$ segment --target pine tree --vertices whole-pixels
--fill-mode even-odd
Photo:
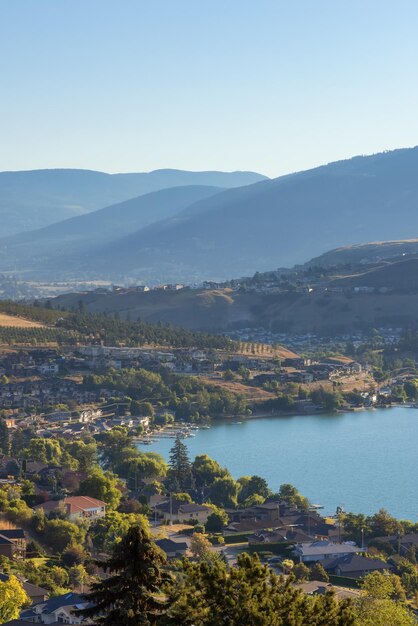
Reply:
[[[128,532],[115,547],[111,557],[105,561],[95,563],[111,576],[92,585],[90,593],[84,596],[85,600],[91,603],[91,607],[78,611],[77,614],[89,619],[96,618],[94,623],[104,626],[156,626],[160,617],[165,612],[165,603],[157,598],[163,584],[169,580],[168,574],[163,571],[166,560],[165,556],[153,542],[148,533],[138,526],[132,526]]]
[[[0,418],[0,451],[4,453],[5,454],[9,454],[10,452],[10,438],[8,429],[6,425],[6,421],[1,417]]]
[[[169,481],[172,491],[186,491],[192,487],[192,466],[188,454],[188,450],[185,444],[183,444],[179,436],[177,436],[174,444],[170,451],[170,459],[169,464],[170,468],[169,473]]]

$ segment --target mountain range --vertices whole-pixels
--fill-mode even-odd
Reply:
[[[129,210],[119,204],[86,216],[92,219],[88,228],[83,220],[62,222],[53,228],[0,240],[0,271],[13,270],[32,278],[64,279],[68,277],[105,277],[116,281],[127,279],[143,282],[199,281],[203,279],[219,280],[303,263],[329,249],[376,241],[412,239],[418,234],[418,147],[335,162],[310,170],[225,190],[196,190],[197,198],[190,192],[189,197],[174,204],[168,199],[173,191],[168,190],[160,209],[147,210],[147,201],[159,206],[159,198],[151,194]],[[156,218],[151,223],[144,218],[132,219],[135,210]],[[111,222],[120,222],[112,233]],[[107,235],[103,240],[102,219]]]
[[[194,172],[170,169],[157,170],[146,173],[131,173],[111,174],[95,171],[75,169],[49,169],[44,170],[0,172],[0,205],[1,235],[5,236],[28,230],[39,228],[58,221],[95,210],[161,189],[192,185],[212,186],[226,188],[250,184],[265,179],[262,175],[251,172]]]

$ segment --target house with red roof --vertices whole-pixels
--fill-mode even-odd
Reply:
[[[34,511],[42,509],[48,518],[52,512],[60,512],[71,521],[85,520],[92,521],[105,516],[106,512],[106,503],[98,499],[87,496],[73,496],[58,500],[53,500],[42,503],[34,507]]]

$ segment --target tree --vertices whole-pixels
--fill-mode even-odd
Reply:
[[[0,451],[7,455],[10,451],[10,440],[9,429],[7,428],[6,421],[0,416]]]
[[[192,563],[185,561],[180,579],[172,583],[167,591],[170,606],[162,622],[163,626],[218,626],[222,624],[229,626],[355,626],[354,616],[349,604],[345,601],[337,602],[332,595],[310,597],[300,592],[292,586],[293,576],[287,580],[278,576],[267,567],[261,564],[257,555],[251,556],[244,554],[239,556],[237,566],[228,570],[222,561]]]
[[[75,565],[83,564],[87,557],[87,555],[82,545],[78,544],[74,544],[66,547],[62,554],[61,559],[62,563],[67,567],[71,567]]]
[[[213,483],[216,478],[224,476],[228,474],[227,470],[223,469],[218,462],[214,460],[204,453],[203,455],[196,456],[192,466],[192,470],[195,483],[196,489],[203,492]]]
[[[209,532],[221,532],[228,524],[229,519],[227,513],[223,510],[219,508],[212,504],[213,512],[209,515],[205,525],[206,530]]]
[[[357,602],[355,608],[359,626],[415,626],[416,620],[404,603],[405,595],[399,583],[398,577],[387,573],[374,572],[365,577],[363,585],[363,594]]]
[[[99,468],[95,468],[85,480],[80,483],[79,494],[95,498],[106,502],[110,508],[117,508],[121,498],[121,492],[118,486],[118,479],[110,472],[104,472]]]
[[[18,618],[22,607],[26,604],[30,605],[30,600],[23,588],[20,582],[14,575],[10,575],[7,581],[0,581],[0,624],[13,620]]]
[[[329,577],[326,571],[322,565],[322,564],[318,562],[313,565],[313,566],[310,571],[310,575],[309,576],[310,580],[314,580],[326,582],[329,582]]]
[[[192,467],[189,459],[187,446],[183,443],[178,435],[177,435],[173,446],[170,451],[169,469],[168,476],[170,486],[173,491],[186,491],[192,487]]]
[[[78,564],[70,567],[68,574],[69,574],[69,581],[72,586],[76,587],[81,588],[81,592],[83,593],[83,589],[84,585],[88,583],[90,577],[84,566],[82,564]]]
[[[309,508],[309,502],[307,498],[301,495],[298,491],[293,485],[289,484],[281,484],[278,495],[280,500],[282,500],[290,505],[305,509]]]
[[[237,503],[238,485],[231,476],[223,477],[216,478],[209,490],[209,498],[212,503],[222,508],[234,508]]]
[[[295,577],[296,582],[301,582],[305,581],[309,578],[310,572],[309,568],[303,563],[301,562],[302,563],[295,564],[293,568],[292,572]]]
[[[132,400],[131,404],[130,409],[132,415],[141,416],[148,416],[153,418],[155,413],[153,405],[149,402],[146,401],[140,402],[136,400]]]
[[[94,545],[100,551],[110,552],[113,548],[116,542],[120,540],[128,531],[131,526],[135,525],[140,527],[145,531],[149,531],[149,523],[146,517],[142,515],[130,514],[125,514],[114,511],[109,511],[106,516],[97,520],[90,530]]]
[[[402,532],[402,526],[398,520],[390,515],[383,507],[369,519],[370,526],[371,532],[374,536],[381,536],[394,535],[398,534]]]
[[[122,427],[115,427],[105,435],[101,443],[101,454],[103,465],[104,467],[113,469],[125,459],[123,451],[131,446],[131,439],[126,428]]]
[[[232,370],[230,369],[228,369],[224,372],[223,377],[225,381],[233,381],[235,378],[235,376]]]
[[[156,626],[160,617],[165,610],[165,601],[155,598],[161,591],[163,584],[168,581],[168,576],[163,569],[166,564],[165,555],[155,545],[148,533],[138,526],[132,526],[119,543],[115,545],[112,555],[108,560],[95,563],[111,576],[93,584],[90,593],[85,596],[86,601],[91,602],[92,606],[77,613],[87,618],[96,618],[95,623],[104,626]]]
[[[340,407],[343,401],[343,399],[340,393],[333,391],[326,391],[322,386],[317,389],[311,391],[310,395],[312,402],[319,405],[326,411],[330,412],[334,411]]]
[[[249,477],[243,477],[237,480],[242,486],[238,499],[241,502],[243,502],[252,496],[257,495],[262,497],[263,501],[271,495],[271,491],[268,486],[266,480],[256,475]]]
[[[190,544],[190,549],[194,557],[199,559],[203,559],[208,556],[211,551],[211,544],[207,538],[201,533],[193,533]]]
[[[45,525],[44,540],[57,552],[62,552],[70,545],[78,544],[83,542],[85,537],[85,530],[68,520],[56,519],[47,521]]]

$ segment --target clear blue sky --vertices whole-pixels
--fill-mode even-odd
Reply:
[[[418,4],[417,0],[117,0],[0,0],[0,170],[76,167],[110,171],[143,171],[166,167],[189,169],[251,169],[274,176],[350,156],[418,144]]]

